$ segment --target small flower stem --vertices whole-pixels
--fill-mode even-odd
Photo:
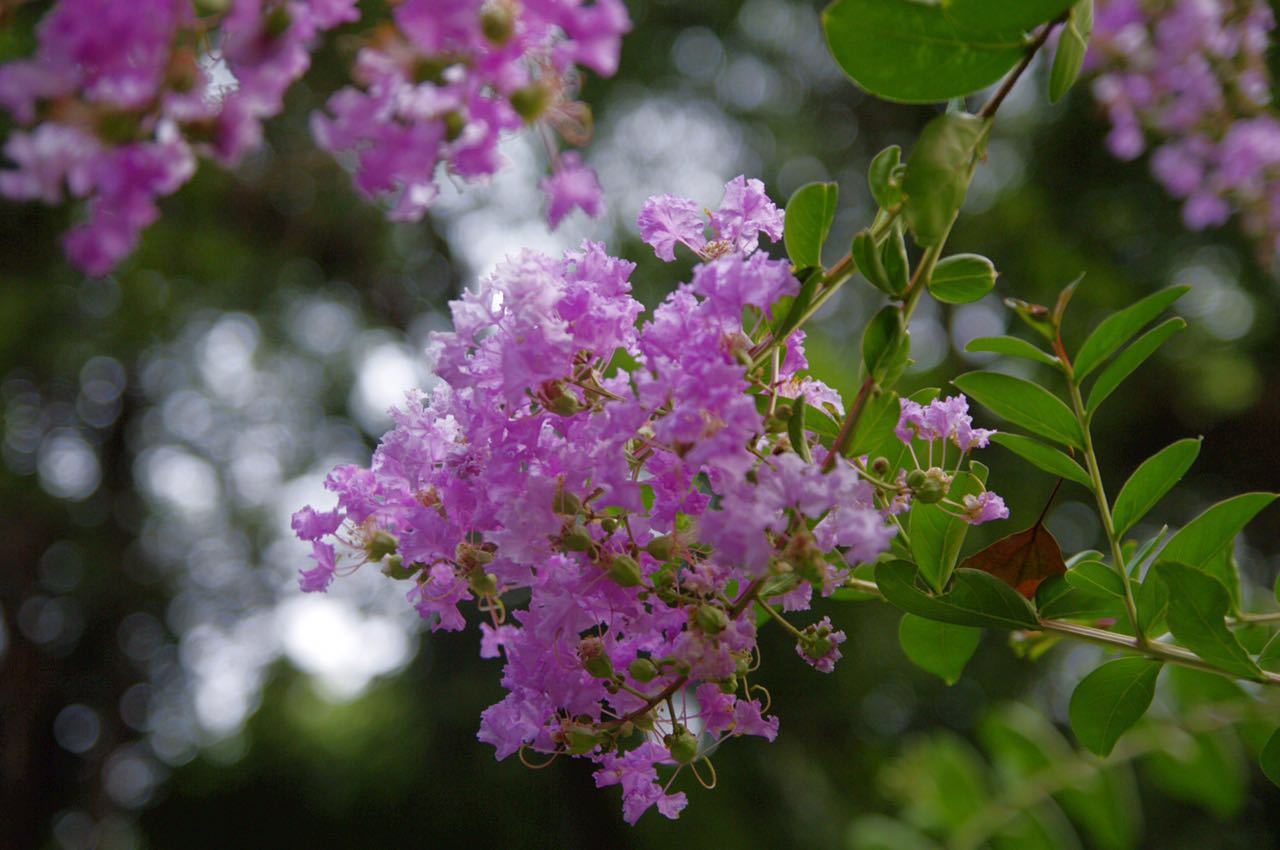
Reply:
[[[765,601],[757,598],[756,603],[762,607],[770,617],[780,624],[784,628],[798,639],[803,638],[803,633],[786,619],[785,617]]]
[[[1116,532],[1091,435],[1089,420],[1077,381],[1069,366],[1064,363],[1067,369],[1067,381],[1075,415],[1081,431],[1084,445],[1083,452],[1091,479],[1099,513],[1111,550],[1114,570],[1119,574],[1124,592],[1126,612],[1139,645],[1147,644],[1147,639],[1143,634],[1133,593],[1127,572],[1119,536]]]

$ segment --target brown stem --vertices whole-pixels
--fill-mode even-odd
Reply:
[[[1011,73],[1004,79],[999,88],[992,97],[980,110],[978,115],[983,118],[989,118],[993,117],[1022,74],[1026,71],[1038,50],[1044,45],[1053,29],[1058,25],[1066,21],[1068,15],[1064,14],[1045,25],[1031,43],[1023,57]]]
[[[864,381],[849,411],[823,465],[823,471],[829,471],[834,468],[838,458],[842,455],[855,433],[858,420],[869,396],[876,383],[874,379],[869,376]]]

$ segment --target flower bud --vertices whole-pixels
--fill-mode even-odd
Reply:
[[[514,14],[509,3],[500,0],[490,1],[482,7],[480,16],[482,32],[489,41],[495,45],[502,45],[509,41],[514,32],[515,26]]]
[[[575,516],[581,511],[582,505],[581,501],[577,495],[560,487],[557,490],[553,498],[553,511],[559,515],[568,516]]]
[[[578,655],[584,669],[595,678],[612,680],[616,677],[616,673],[603,642],[600,638],[588,637],[579,642]]]
[[[391,555],[383,559],[381,570],[383,574],[395,580],[403,580],[411,578],[421,569],[422,564],[416,562],[405,566],[400,555]]]
[[[645,549],[652,556],[660,561],[666,561],[670,559],[674,553],[675,547],[675,541],[672,535],[664,535],[650,540],[646,545]]]
[[[951,479],[939,467],[933,467],[924,474],[924,480],[919,486],[913,487],[915,498],[922,503],[929,504],[937,503],[947,495]]]
[[[477,596],[484,597],[496,595],[498,588],[497,576],[493,573],[487,573],[475,568],[469,573],[468,580],[470,588]]]
[[[590,550],[594,542],[587,530],[581,524],[576,524],[564,532],[562,536],[562,548],[566,551],[584,552]]]
[[[616,746],[619,752],[626,752],[636,749],[645,742],[647,736],[644,731],[631,722],[626,722],[620,727],[615,740]]]
[[[609,534],[611,534],[617,530],[619,524],[617,519],[613,517],[605,517],[600,522],[602,530]]]
[[[872,463],[872,470],[878,475],[883,476],[889,473],[891,466],[889,460],[885,457],[881,456],[876,458]]]
[[[674,761],[680,764],[690,764],[697,758],[698,746],[697,738],[682,725],[677,724],[673,733],[664,737],[664,743],[667,747]]]
[[[593,726],[586,724],[571,724],[564,727],[561,734],[563,740],[571,755],[584,755],[605,743],[606,738],[605,734]]]
[[[628,666],[628,672],[635,681],[642,683],[647,683],[656,678],[660,673],[658,667],[649,658],[637,658]]]
[[[275,39],[287,32],[292,23],[292,17],[286,4],[279,3],[272,6],[263,18],[263,34],[269,39]]]
[[[784,553],[787,559],[791,564],[795,573],[811,583],[821,585],[826,579],[826,562],[823,554],[812,535],[807,529],[801,529],[790,538]]]
[[[538,399],[550,412],[564,416],[570,416],[579,412],[584,409],[584,405],[574,393],[566,390],[565,382],[561,380],[551,380],[543,383]]]
[[[736,673],[717,683],[720,691],[726,694],[733,694],[738,690],[739,682]]]
[[[923,486],[927,479],[924,471],[919,469],[913,469],[907,475],[905,480],[908,487],[915,490]]]
[[[463,114],[457,110],[451,110],[443,115],[443,120],[445,127],[445,135],[446,141],[452,142],[458,139],[466,128],[467,122]]]
[[[695,617],[696,624],[703,632],[709,635],[716,635],[725,630],[729,624],[729,617],[723,608],[709,604],[704,604],[698,608]]]
[[[378,561],[397,552],[398,542],[394,536],[383,530],[379,530],[372,535],[366,545],[366,550],[369,560]]]
[[[533,123],[543,114],[550,104],[552,95],[550,90],[545,86],[537,83],[533,83],[512,92],[509,99],[514,110],[528,123]]]
[[[618,554],[611,559],[608,569],[608,575],[619,585],[626,588],[637,586],[644,580],[637,562],[629,556]]]

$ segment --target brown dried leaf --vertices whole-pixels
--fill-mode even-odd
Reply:
[[[1020,594],[1029,599],[1034,598],[1037,587],[1044,580],[1067,571],[1060,547],[1055,538],[1041,522],[1031,527],[1003,538],[966,559],[960,566],[989,573],[1017,590]]]

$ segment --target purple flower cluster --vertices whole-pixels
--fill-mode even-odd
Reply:
[[[964,495],[959,501],[949,498],[950,488],[963,460],[973,448],[985,448],[996,431],[973,427],[965,395],[935,399],[926,405],[904,398],[900,400],[900,418],[894,432],[908,448],[914,465],[914,469],[902,471],[900,485],[913,499],[927,503],[940,503],[970,524],[979,524],[1008,517],[1009,513],[1002,497],[990,491]],[[948,447],[954,445],[958,451],[948,474]],[[916,447],[917,442],[926,443],[923,463]],[[905,509],[907,503],[899,502],[899,509]]]
[[[365,195],[390,199],[392,219],[419,220],[437,194],[436,173],[440,165],[467,181],[493,175],[503,164],[497,146],[504,134],[530,124],[556,132],[572,143],[584,142],[590,131],[590,111],[573,97],[579,67],[608,77],[617,70],[621,37],[631,26],[622,0],[599,0],[589,5],[580,0],[405,0],[393,10],[395,26],[386,28],[359,54],[354,72],[355,86],[342,89],[329,100],[326,112],[313,116],[313,132],[322,148],[357,155],[355,184]],[[559,154],[546,131],[552,175],[541,185],[549,200],[548,218],[553,228],[575,207],[595,217],[602,211],[602,194],[595,176],[574,153]]]
[[[281,111],[284,92],[309,66],[309,49],[319,33],[356,18],[355,0],[235,0],[217,27],[218,50],[198,52],[195,46],[209,34],[213,22],[197,17],[189,0],[141,0],[130,4],[105,0],[60,0],[40,24],[36,55],[0,66],[0,103],[20,126],[3,149],[15,168],[0,172],[0,196],[56,204],[67,198],[87,200],[87,215],[64,237],[67,254],[76,265],[92,274],[106,274],[135,248],[141,231],[158,218],[157,199],[173,193],[194,174],[198,153],[230,165],[261,141],[261,122]]]
[[[1271,106],[1267,51],[1275,20],[1270,6],[1262,0],[1179,0],[1155,4],[1131,0],[1107,0],[1098,6],[1088,62],[1099,72],[1093,83],[1094,95],[1107,111],[1112,127],[1107,140],[1111,153],[1122,159],[1135,159],[1153,144],[1151,167],[1157,178],[1172,195],[1183,200],[1183,217],[1187,227],[1197,230],[1221,225],[1238,212],[1247,231],[1261,242],[1264,258],[1280,253],[1280,121]]]
[[[262,143],[262,123],[282,111],[285,92],[309,69],[311,52],[323,32],[357,18],[356,0],[230,0],[224,13],[200,17],[189,0],[60,0],[40,24],[35,56],[0,65],[0,104],[18,125],[3,148],[11,167],[0,172],[0,196],[56,204],[72,198],[87,201],[86,218],[64,237],[68,258],[91,275],[106,274],[135,249],[141,231],[158,218],[157,200],[176,191],[193,176],[200,155],[231,166]],[[579,66],[607,76],[616,70],[621,36],[630,26],[621,0],[407,0],[394,6],[394,23],[377,28],[352,71],[358,86],[341,89],[312,121],[316,140],[328,150],[353,152],[358,158],[356,184],[366,195],[391,198],[391,218],[418,219],[435,196],[438,165],[468,180],[491,175],[503,165],[496,146],[501,135],[529,123],[556,130],[571,141],[585,141],[591,119],[586,106],[571,99]],[[552,173],[543,184],[553,227],[575,207],[597,216],[603,207],[599,183],[576,154],[551,151]]]
[[[788,265],[757,250],[760,235],[779,236],[783,216],[756,181],[732,180],[706,239],[701,221],[671,214],[689,206],[671,197],[652,200],[640,225],[663,256],[669,234],[705,256],[685,283],[643,320],[629,281],[634,266],[591,242],[559,259],[528,251],[511,258],[452,306],[454,330],[434,335],[430,350],[442,383],[428,395],[412,395],[367,468],[339,466],[326,481],[339,500],[335,511],[301,510],[293,528],[313,546],[314,564],[300,576],[303,590],[323,590],[335,575],[371,562],[408,585],[407,598],[436,629],[464,629],[460,604],[473,601],[480,614],[480,654],[504,659],[504,698],[483,713],[478,737],[504,758],[582,757],[593,762],[598,786],[621,785],[625,818],[632,823],[651,807],[672,818],[686,806],[685,793],[671,790],[675,774],[706,776],[705,759],[723,739],[748,735],[774,739],[779,721],[768,714],[767,692],[755,681],[757,615],[808,610],[813,593],[830,594],[856,564],[876,560],[895,537],[887,500],[843,457],[824,472],[825,448],[797,452],[780,409],[787,404],[808,402],[834,413],[832,390],[800,374],[807,366],[798,334],[774,374],[761,377],[746,354],[779,300],[800,289]],[[825,619],[796,631],[798,655],[820,671],[832,671],[846,636]]]

